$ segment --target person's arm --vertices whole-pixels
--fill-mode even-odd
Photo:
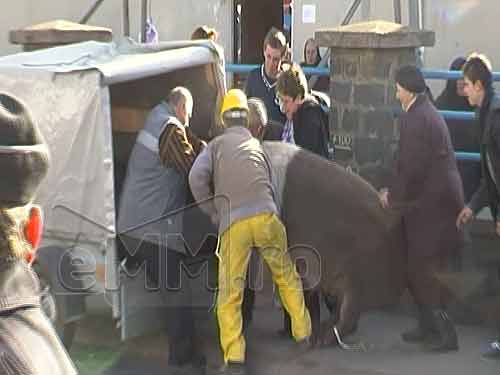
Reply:
[[[321,108],[317,107],[308,107],[300,114],[294,118],[294,124],[296,120],[298,122],[297,126],[302,128],[303,140],[303,144],[300,146],[316,154],[324,157],[328,157],[328,151],[325,131],[323,127],[323,123],[321,117]]]
[[[214,195],[213,186],[213,165],[210,147],[209,145],[198,155],[189,173],[189,183],[191,191],[196,202],[202,202],[200,208],[213,219],[216,215],[216,209],[212,199]]]
[[[168,124],[161,135],[159,143],[159,156],[161,161],[164,166],[177,168],[175,169],[187,176],[196,156],[196,152],[193,146],[187,137],[186,130],[173,124]]]
[[[316,132],[316,138],[315,142],[317,151],[316,153],[326,158],[329,156],[328,151],[328,137],[327,133],[326,128],[330,124],[324,124],[322,110],[320,107],[315,113],[313,120],[315,122]]]
[[[491,131],[492,137],[492,143],[491,145],[494,149],[491,156],[491,161],[493,165],[493,169],[494,177],[496,184],[497,194],[500,198],[500,112],[496,111],[492,120],[493,122]],[[500,222],[500,200],[497,205],[497,218],[496,216],[497,227]]]
[[[190,144],[192,145],[194,150],[197,156],[201,151],[202,151],[205,146],[206,148],[206,142],[197,137],[189,127],[186,130],[187,138]]]
[[[470,201],[467,205],[473,212],[476,215],[480,210],[488,205],[488,194],[486,180],[485,176],[482,176],[480,182],[479,186],[473,194]]]

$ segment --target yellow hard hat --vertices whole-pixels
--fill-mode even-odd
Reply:
[[[248,106],[246,94],[242,90],[238,89],[230,89],[226,94],[223,99],[220,114],[222,119],[224,113],[228,111],[239,110],[243,110],[248,112]]]

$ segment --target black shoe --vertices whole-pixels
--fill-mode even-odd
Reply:
[[[424,342],[430,339],[433,339],[437,334],[437,330],[432,311],[428,308],[421,306],[419,308],[418,321],[418,325],[413,329],[402,333],[401,336],[404,342],[415,343]]]
[[[435,310],[434,313],[437,331],[438,331],[438,335],[436,339],[429,340],[425,342],[425,347],[427,351],[434,352],[442,352],[455,351],[459,349],[458,343],[458,339],[455,327],[453,323],[448,316],[445,311],[441,310]]]
[[[423,342],[427,336],[427,332],[424,331],[419,325],[413,329],[402,333],[401,336],[403,340],[403,341],[412,343]]]
[[[295,346],[294,351],[296,351],[296,355],[298,356],[312,350],[313,346],[310,337],[308,337],[300,341],[296,342]]]
[[[228,363],[214,370],[208,371],[209,375],[246,375],[246,368],[244,363],[236,362],[228,362]]]

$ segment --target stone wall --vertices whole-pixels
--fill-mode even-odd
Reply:
[[[331,51],[330,86],[331,107],[330,128],[336,147],[336,161],[364,177],[377,188],[387,186],[391,171],[391,166],[397,146],[398,132],[397,116],[402,110],[396,98],[394,77],[397,70],[404,65],[417,63],[417,46],[434,44],[434,36],[432,32],[411,30],[401,25],[383,21],[374,21],[327,29],[319,30],[314,34],[320,45],[329,47]]]
[[[333,48],[330,94],[332,101],[332,114],[330,120],[330,129],[335,138],[337,153],[337,159],[357,172],[370,174],[373,168],[388,167],[397,140],[398,134],[396,115],[400,110],[400,105],[396,98],[394,75],[398,68],[403,65],[416,63],[416,54],[414,48],[395,49],[355,49]],[[370,176],[370,181],[376,185],[384,184],[378,177]]]

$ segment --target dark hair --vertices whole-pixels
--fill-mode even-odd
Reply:
[[[469,111],[473,110],[469,103],[465,96],[459,96],[457,93],[457,79],[448,79],[445,88],[436,100],[436,108],[443,110]],[[454,71],[460,71],[463,67],[466,62],[465,58],[460,56],[454,59],[451,64],[449,70]]]
[[[272,27],[265,36],[263,46],[264,50],[268,45],[274,49],[279,49],[281,52],[281,56],[284,56],[287,51],[287,45],[286,38],[283,32],[274,27]]]
[[[421,72],[419,68],[413,65],[407,65],[401,67],[396,73],[395,80],[400,86],[409,91],[416,94],[420,94],[426,92],[427,88],[425,81]]]
[[[289,67],[283,66],[284,70],[279,74],[276,85],[276,92],[281,95],[285,95],[295,99],[299,97],[303,99],[308,91],[307,81],[305,76],[302,70],[298,64],[292,63]]]
[[[492,86],[492,73],[491,64],[489,60],[486,56],[481,54],[473,53],[468,58],[463,68],[464,76],[468,78],[473,84],[480,81],[484,89],[488,91]]]
[[[304,44],[303,53],[303,62],[299,65],[304,66],[316,66],[321,62],[321,58],[319,46],[316,43],[316,61],[312,64],[308,64],[307,61],[306,52],[307,44],[311,42],[317,43],[316,42],[313,38],[308,38]]]

